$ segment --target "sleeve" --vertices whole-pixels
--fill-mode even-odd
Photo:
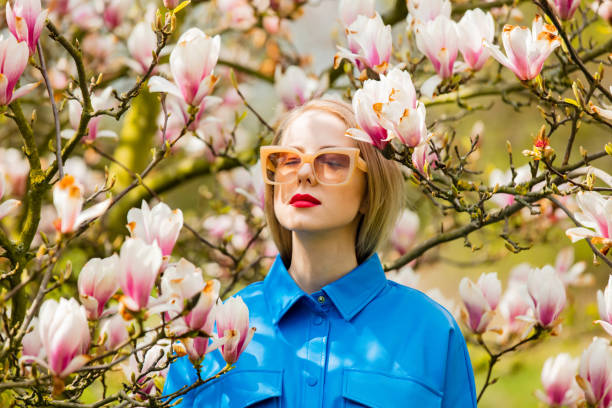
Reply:
[[[476,408],[477,404],[474,378],[472,365],[464,337],[459,327],[453,318],[453,326],[449,335],[449,339],[445,377],[445,384],[443,394],[442,408]]]
[[[175,392],[186,386],[193,384],[197,379],[197,373],[187,356],[183,356],[172,363],[167,374],[162,395],[166,396]],[[170,401],[166,399],[163,399],[164,402],[176,403],[181,397],[182,399],[181,403],[175,405],[175,408],[191,408],[193,405],[193,400],[196,393],[196,388],[179,397],[174,398]]]

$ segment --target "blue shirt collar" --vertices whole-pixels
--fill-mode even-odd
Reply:
[[[345,275],[322,288],[332,301],[344,319],[349,321],[365,307],[382,290],[387,280],[378,255],[374,253],[369,258]],[[303,296],[308,296],[296,283],[288,272],[278,254],[268,274],[264,280],[264,293],[272,315],[273,323],[277,324],[288,310]]]

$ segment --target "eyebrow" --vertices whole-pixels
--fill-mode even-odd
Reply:
[[[302,152],[304,152],[304,149],[302,147],[298,146],[290,145],[289,147],[295,148],[296,149]],[[341,146],[326,145],[324,146],[319,147],[319,151],[321,149],[333,147],[339,147]]]

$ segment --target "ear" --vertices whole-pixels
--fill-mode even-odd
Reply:
[[[369,202],[367,194],[364,194],[364,197],[361,202],[359,209],[359,213],[363,214],[365,215],[369,208]]]

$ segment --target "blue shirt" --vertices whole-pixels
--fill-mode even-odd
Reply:
[[[278,255],[265,279],[250,285],[239,292],[249,309],[251,325],[257,329],[251,341],[231,371],[187,393],[178,407],[216,408],[257,407],[307,408],[368,407],[468,408],[477,407],[472,367],[464,338],[455,320],[447,310],[419,291],[387,280],[377,253],[373,255],[347,274],[310,295],[298,287]],[[163,393],[168,394],[196,381],[198,375],[187,357],[181,357],[170,366]],[[212,376],[226,365],[218,350],[207,355],[202,365],[202,379]]]

